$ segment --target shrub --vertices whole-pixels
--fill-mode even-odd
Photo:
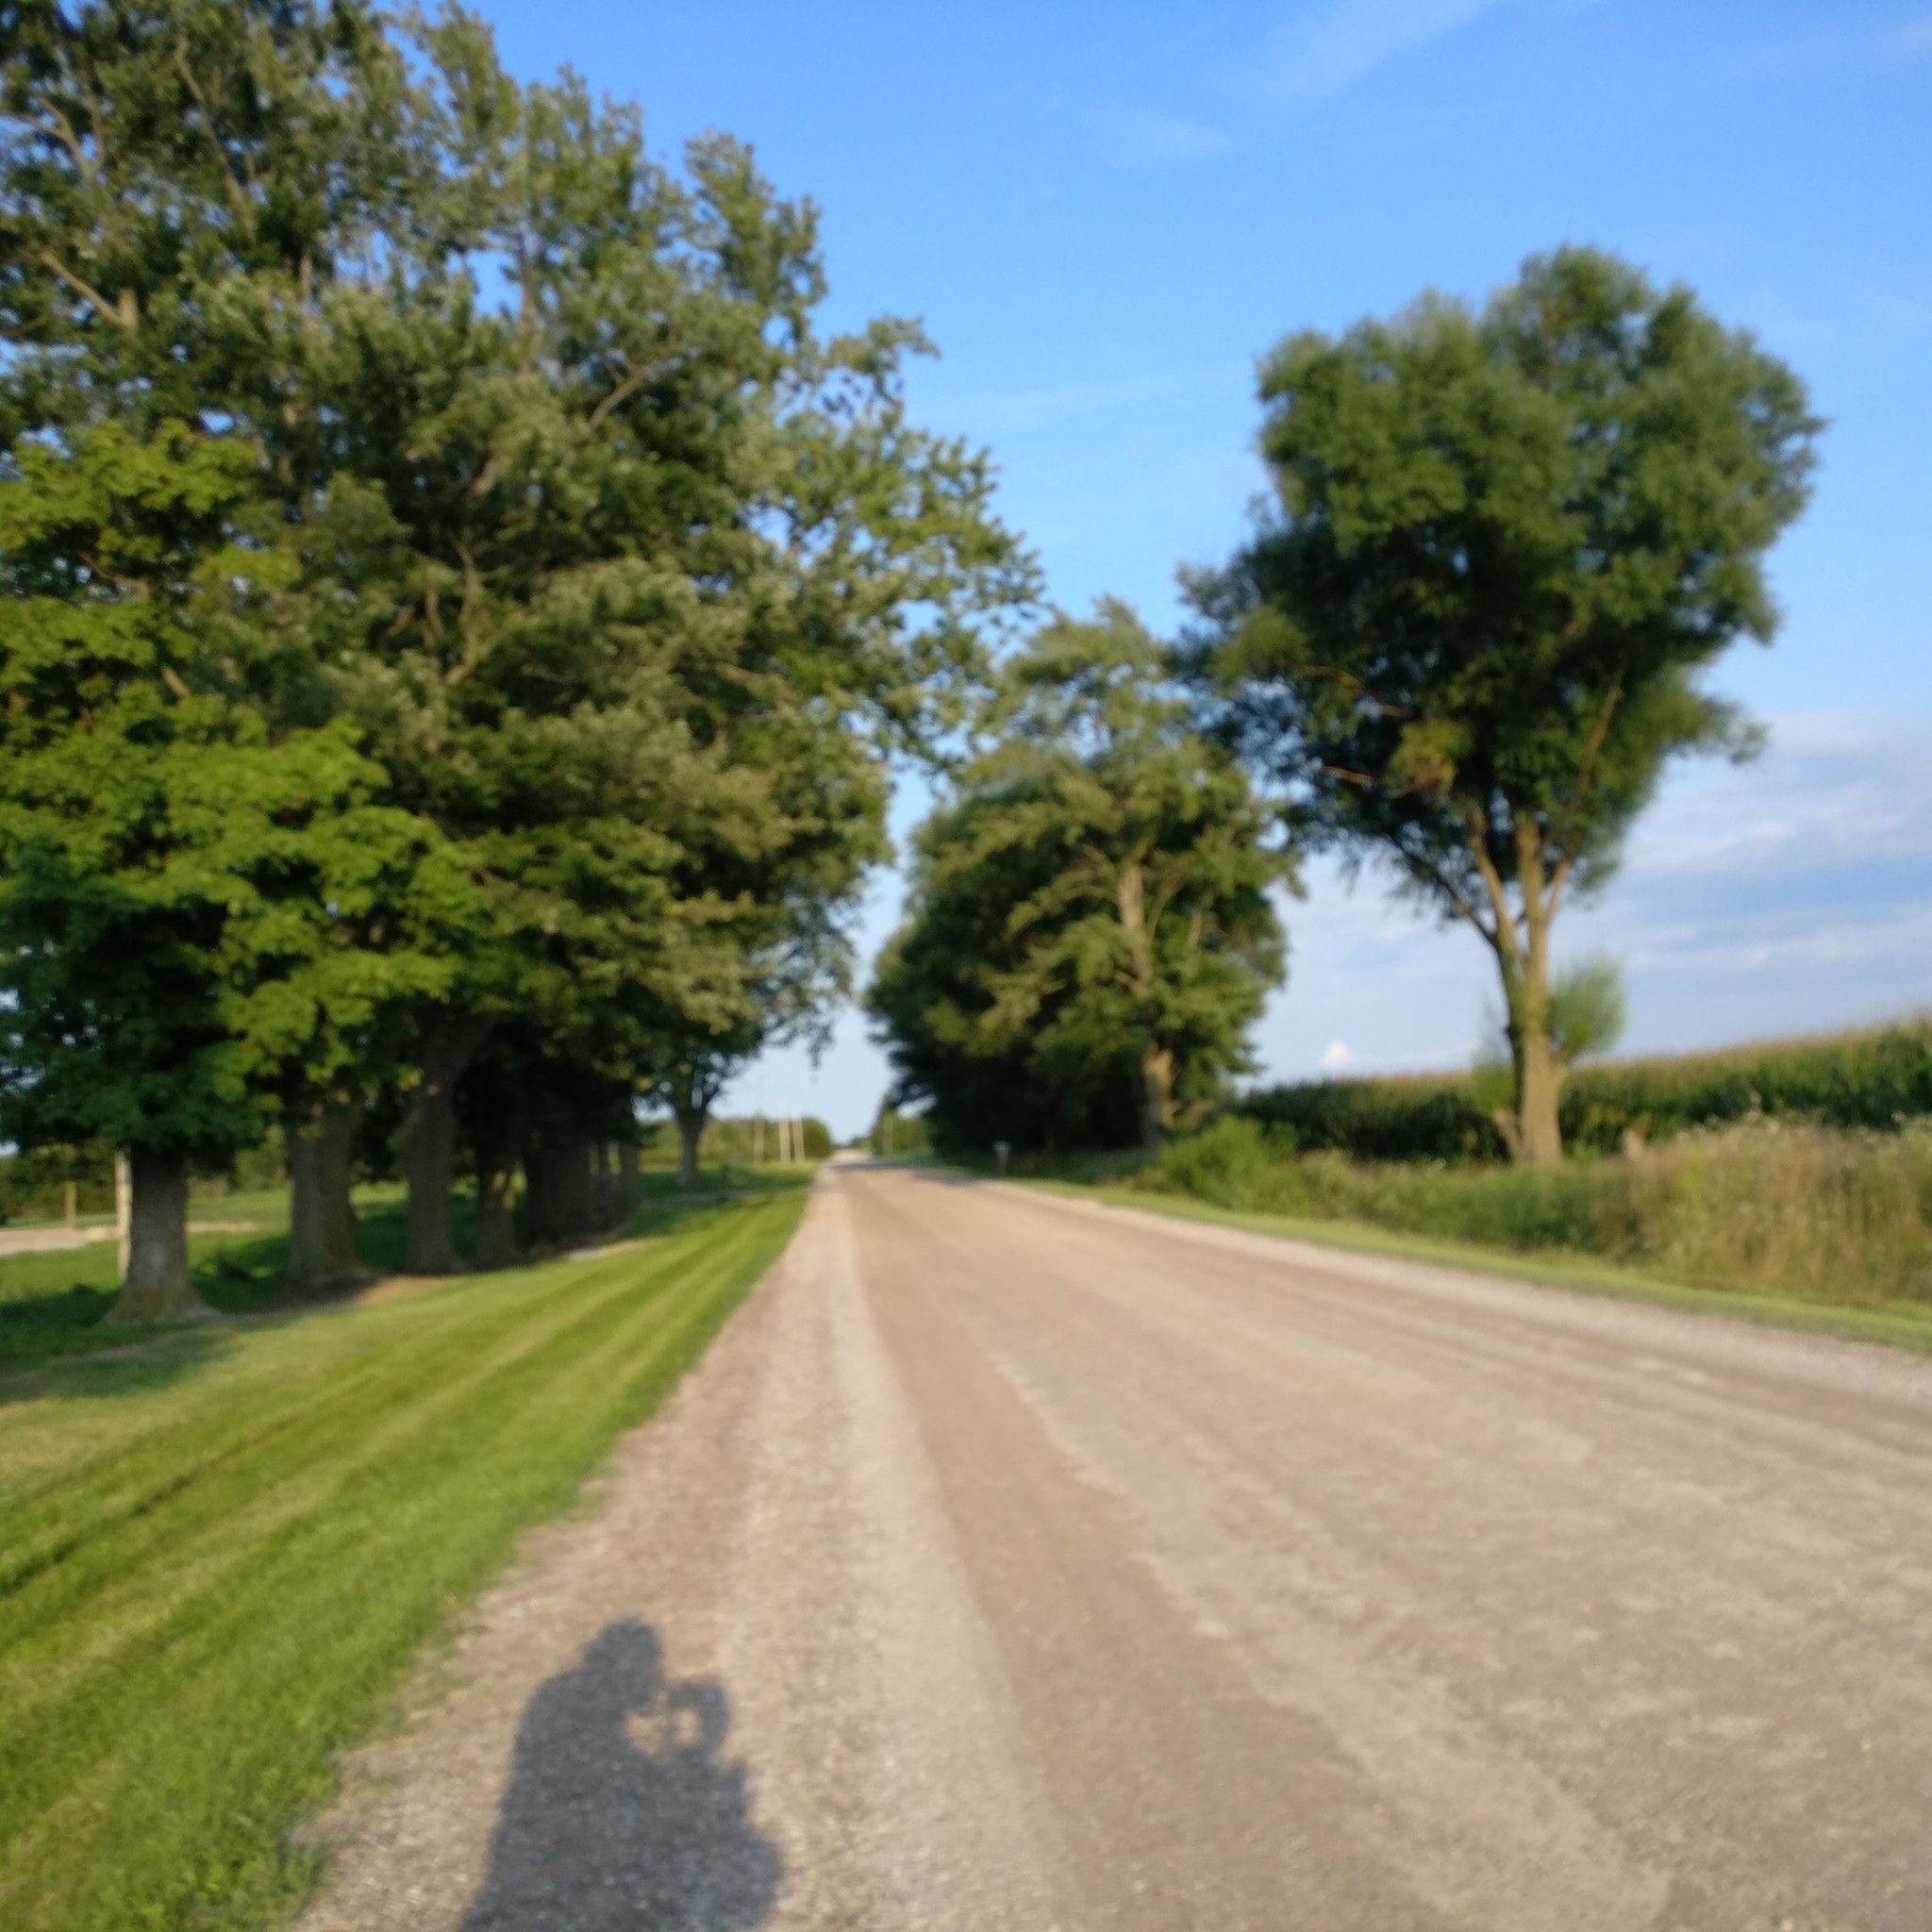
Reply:
[[[1357,1161],[1330,1148],[1294,1158],[1252,1119],[1229,1115],[1191,1138],[1171,1142],[1158,1163],[1128,1181],[1134,1187],[1174,1191],[1233,1209],[1361,1222],[1410,1234],[1460,1240],[1527,1252],[1558,1250],[1597,1255],[1711,1285],[1794,1290],[1848,1302],[1932,1294],[1932,1127],[1882,1135],[1760,1120],[1691,1132],[1630,1158],[1584,1157],[1552,1169]]]
[[[1299,1211],[1301,1204],[1295,1186],[1295,1171],[1287,1161],[1293,1150],[1292,1139],[1282,1138],[1272,1147],[1254,1120],[1231,1114],[1222,1116],[1195,1134],[1167,1141],[1158,1163],[1132,1178],[1131,1185],[1158,1187],[1235,1209]]]

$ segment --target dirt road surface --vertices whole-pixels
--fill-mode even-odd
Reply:
[[[1924,1359],[898,1171],[845,1165],[824,1174],[795,1245],[657,1422],[626,1440],[588,1511],[536,1537],[452,1659],[460,1688],[408,1735],[366,1756],[334,1829],[344,1842],[308,1932],[764,1927],[1371,1932],[1925,1932],[1932,1924],[1932,1364]]]

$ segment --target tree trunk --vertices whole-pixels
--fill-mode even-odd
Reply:
[[[476,1128],[473,1152],[477,1191],[474,1261],[477,1268],[493,1269],[508,1265],[515,1259],[516,1244],[513,1208],[519,1153],[516,1133],[508,1119],[499,1112]]]
[[[1141,1061],[1142,1094],[1141,1116],[1142,1145],[1150,1153],[1158,1154],[1165,1134],[1172,1124],[1174,1058],[1171,1051],[1150,1043],[1143,1051]]]
[[[1546,928],[1534,922],[1519,972],[1504,974],[1510,1044],[1515,1078],[1515,1131],[1504,1134],[1513,1161],[1527,1166],[1558,1165],[1562,1157],[1558,1107],[1562,1072],[1550,1040],[1549,969]]]
[[[1517,1107],[1518,1133],[1511,1152],[1522,1165],[1550,1166],[1561,1163],[1562,1148],[1558,1110],[1561,1073],[1551,1046],[1546,1017],[1540,1026],[1525,1029],[1517,1044],[1516,1060],[1518,1087]]]
[[[700,1144],[707,1122],[707,1110],[691,1105],[677,1105],[675,1109],[679,1138],[679,1186],[683,1189],[696,1189],[700,1178],[699,1159]]]
[[[516,1249],[513,1216],[513,1197],[516,1168],[513,1160],[507,1165],[495,1167],[479,1175],[475,1256],[475,1265],[480,1269],[495,1269],[509,1265],[515,1258]]]
[[[526,1148],[525,1157],[530,1236],[533,1243],[556,1244],[575,1241],[593,1230],[597,1221],[594,1186],[591,1178],[590,1141],[580,1133],[570,1133]]]
[[[325,1104],[308,1122],[287,1122],[286,1142],[291,1186],[291,1229],[287,1286],[295,1294],[312,1294],[357,1277],[361,1272],[355,1246],[355,1221],[350,1191],[353,1141],[363,1109],[358,1102]]]
[[[561,1216],[556,1198],[557,1171],[548,1147],[526,1136],[523,1148],[523,1166],[525,1177],[525,1237],[533,1247],[554,1242]]]
[[[641,1196],[639,1146],[635,1141],[625,1141],[619,1144],[620,1185],[623,1207],[626,1213],[636,1207]]]
[[[560,1151],[560,1173],[565,1239],[575,1241],[599,1230],[603,1224],[593,1160],[593,1145],[591,1138],[578,1131],[571,1135]]]
[[[212,1313],[194,1292],[190,1273],[187,1236],[189,1174],[186,1158],[136,1151],[130,1156],[130,1202],[128,1259],[121,1292],[108,1319],[116,1323],[138,1323],[208,1316]]]
[[[421,1083],[411,1099],[403,1134],[403,1160],[408,1193],[405,1264],[408,1272],[419,1274],[446,1274],[458,1270],[450,1222],[457,1136],[455,1087],[483,1037],[481,1028],[446,1022],[431,1029],[424,1041]]]

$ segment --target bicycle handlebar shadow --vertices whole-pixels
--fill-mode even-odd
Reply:
[[[529,1702],[518,1732],[509,1782],[491,1843],[489,1875],[463,1921],[463,1932],[527,1932],[546,1926],[593,1932],[744,1932],[768,1922],[777,1902],[782,1864],[776,1846],[751,1822],[746,1771],[723,1750],[730,1723],[729,1698],[716,1682],[666,1679],[658,1637],[647,1624],[625,1620],[603,1630],[575,1666],[545,1681]]]

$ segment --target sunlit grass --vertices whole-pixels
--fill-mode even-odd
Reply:
[[[643,1245],[604,1257],[461,1278],[396,1299],[310,1313],[255,1316],[166,1335],[131,1348],[0,1372],[0,1924],[28,1932],[254,1926],[277,1919],[311,1882],[317,1855],[290,1840],[290,1825],[328,1794],[338,1750],[368,1730],[408,1659],[504,1559],[525,1524],[568,1504],[621,1430],[646,1415],[790,1237],[804,1192],[790,1187],[745,1201],[691,1208],[658,1202],[640,1216]],[[31,1257],[75,1267],[80,1255]]]

